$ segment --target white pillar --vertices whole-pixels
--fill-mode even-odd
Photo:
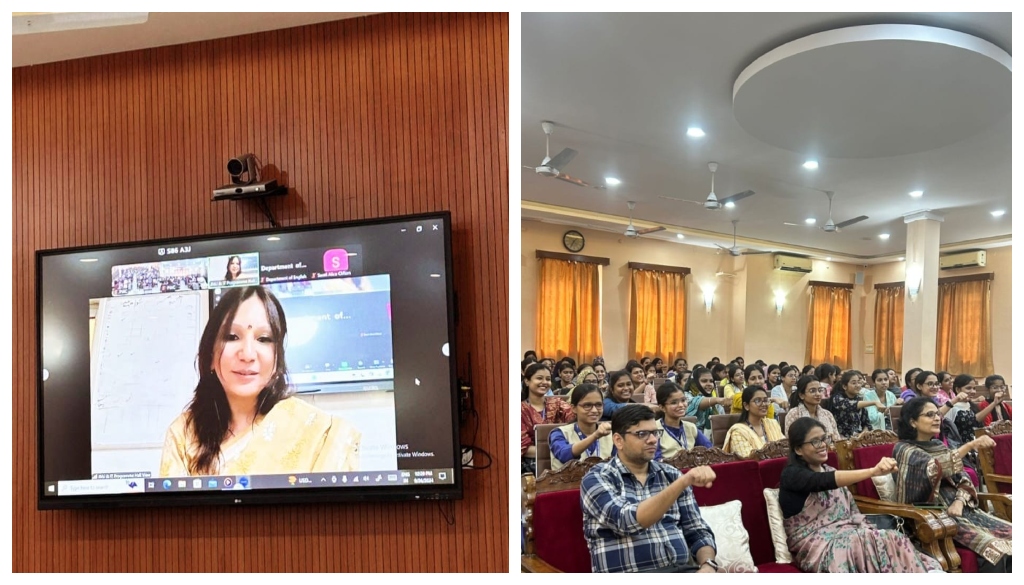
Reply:
[[[931,370],[935,367],[938,300],[938,267],[940,236],[940,225],[944,218],[930,211],[921,211],[903,216],[907,225],[905,299],[902,371],[915,367]]]

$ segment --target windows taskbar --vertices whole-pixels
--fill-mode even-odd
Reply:
[[[190,492],[300,488],[387,486],[454,484],[453,468],[441,469],[314,473],[294,474],[205,476],[197,477],[123,477],[103,479],[69,480],[45,483],[45,496],[74,496],[166,492]]]

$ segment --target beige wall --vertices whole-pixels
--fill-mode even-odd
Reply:
[[[1012,362],[1011,353],[1012,343],[1011,328],[1012,306],[1012,246],[988,249],[986,267],[965,268],[940,271],[939,278],[984,273],[994,273],[994,279],[992,283],[992,333],[993,363],[996,372],[1004,376],[1008,383],[1012,384]],[[863,326],[865,344],[872,344],[874,336],[874,284],[903,281],[905,277],[905,262],[893,262],[873,266],[868,269],[865,285],[864,303],[866,310]],[[889,364],[875,364],[873,355],[865,351],[861,358],[864,368],[869,370],[875,367],[888,367]]]
[[[863,285],[854,285],[852,308],[852,367],[869,372],[875,367],[873,354],[866,351],[874,339],[874,284],[904,280],[904,261],[866,267],[814,259],[810,275],[773,270],[771,254],[734,258],[703,247],[643,238],[633,240],[611,233],[577,228],[587,240],[582,255],[610,258],[610,265],[602,268],[602,326],[605,357],[611,368],[620,367],[627,361],[629,305],[629,261],[688,267],[693,271],[687,278],[687,357],[691,364],[719,356],[724,362],[738,355],[771,363],[782,361],[803,364],[805,357],[808,305],[808,282],[812,280],[854,284],[858,270],[863,272]],[[524,219],[521,225],[522,301],[522,351],[535,348],[539,269],[535,250],[567,252],[562,245],[562,236],[570,227]],[[940,277],[989,272],[997,273],[992,287],[994,368],[1011,383],[1010,333],[1011,247],[989,249],[987,267],[942,271]],[[704,311],[702,291],[706,286],[715,288],[714,304],[710,315]],[[781,316],[776,313],[774,302],[776,290],[787,296]],[[735,276],[715,276],[720,270]]]

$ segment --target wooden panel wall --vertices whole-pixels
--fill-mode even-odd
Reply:
[[[13,570],[18,571],[508,571],[508,372],[508,14],[414,15],[387,14],[254,35],[13,69],[14,270],[13,403]],[[251,151],[293,190],[271,204],[281,224],[296,225],[450,209],[453,215],[455,285],[460,300],[459,358],[471,352],[480,426],[476,442],[496,458],[491,469],[465,472],[465,499],[453,505],[454,525],[448,525],[437,503],[80,511],[36,511],[36,456],[34,254],[36,249],[203,235],[269,226],[250,203],[210,202],[211,188],[227,182],[226,160]]]

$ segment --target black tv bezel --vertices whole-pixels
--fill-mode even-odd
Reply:
[[[35,250],[36,361],[37,473],[37,510],[96,508],[265,505],[438,500],[460,500],[463,496],[462,463],[457,367],[456,316],[450,210],[428,213],[274,228],[267,228],[206,235],[201,234],[99,245]],[[42,362],[42,295],[41,263],[45,257],[73,253],[96,252],[142,246],[166,244],[174,245],[196,240],[210,241],[234,238],[315,231],[443,219],[450,376],[450,407],[452,426],[452,461],[453,483],[403,486],[324,488],[315,487],[250,491],[225,491],[146,494],[120,494],[77,496],[46,496],[44,473],[44,428]]]

